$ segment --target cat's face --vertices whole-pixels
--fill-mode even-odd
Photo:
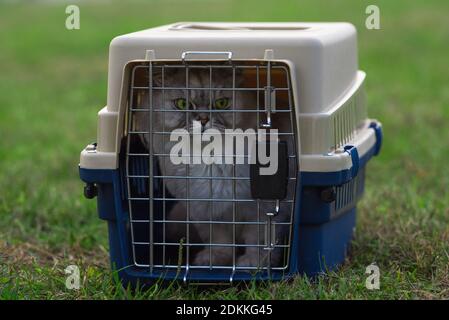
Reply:
[[[176,129],[185,129],[191,132],[195,121],[204,130],[211,128],[217,129],[222,132],[226,129],[240,128],[245,130],[256,125],[254,114],[239,112],[245,109],[256,109],[255,95],[249,91],[230,90],[234,87],[238,88],[243,83],[243,77],[241,72],[236,71],[234,78],[232,69],[228,68],[214,69],[211,76],[209,68],[188,68],[188,82],[185,68],[166,68],[164,75],[160,72],[154,72],[153,79],[153,126],[158,131],[170,132]],[[139,104],[143,107],[148,107],[149,101],[147,93],[140,97]],[[147,117],[139,114],[142,118]]]

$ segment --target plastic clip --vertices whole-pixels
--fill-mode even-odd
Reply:
[[[359,169],[359,155],[356,147],[352,145],[348,145],[344,147],[344,151],[348,153],[351,157],[352,163],[351,174],[353,178],[357,176]]]
[[[383,137],[382,128],[380,124],[376,121],[374,121],[370,123],[369,127],[373,129],[375,131],[376,143],[375,148],[374,155],[378,155],[380,151],[382,144]]]

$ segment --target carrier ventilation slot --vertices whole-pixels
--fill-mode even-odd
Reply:
[[[337,149],[342,147],[351,141],[356,136],[357,130],[367,117],[366,112],[364,90],[359,89],[345,104],[332,114],[333,141],[332,149]]]
[[[355,206],[357,200],[361,197],[363,193],[365,175],[365,171],[363,168],[354,179],[349,182],[337,187],[335,205],[334,216],[346,211],[350,206]]]

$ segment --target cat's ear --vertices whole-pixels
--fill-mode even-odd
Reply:
[[[162,69],[160,68],[155,68],[152,73],[152,79],[153,87],[161,87],[162,85]]]
[[[228,87],[226,88],[232,87],[233,81],[234,69],[235,71],[235,87],[237,88],[241,87],[244,82],[245,77],[244,70],[241,68],[234,68],[236,69],[228,68],[224,68],[224,69],[213,70],[213,83],[220,87]]]
[[[153,69],[152,77],[153,85],[154,86],[158,87],[167,86],[167,84],[175,82],[175,83],[184,81],[185,77],[185,68],[165,68],[164,74],[163,78],[162,73],[163,72],[161,67],[157,67]],[[163,79],[164,79],[164,83],[163,84]]]

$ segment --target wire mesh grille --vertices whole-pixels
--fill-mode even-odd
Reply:
[[[125,158],[127,193],[132,251],[134,262],[137,267],[183,269],[186,274],[192,269],[263,270],[285,270],[289,264],[297,173],[296,127],[289,69],[279,61],[252,61],[194,62],[164,61],[138,62],[131,70],[127,114]],[[244,153],[227,153],[213,155],[224,159],[222,164],[206,164],[195,161],[204,153],[189,149],[189,164],[174,164],[170,156],[174,142],[169,139],[175,129],[186,129],[192,142],[196,134],[204,134],[209,129],[216,129],[226,141],[227,136],[226,129],[242,129],[242,133],[233,131],[234,137],[244,133],[246,129],[260,130],[261,126],[278,130],[278,139],[287,143],[288,161],[287,197],[283,199],[264,200],[252,198],[250,192],[249,162],[240,163],[237,158],[249,159],[249,147],[245,147]],[[201,132],[195,131],[194,124],[201,125]],[[228,164],[225,158],[232,158],[232,163]]]

